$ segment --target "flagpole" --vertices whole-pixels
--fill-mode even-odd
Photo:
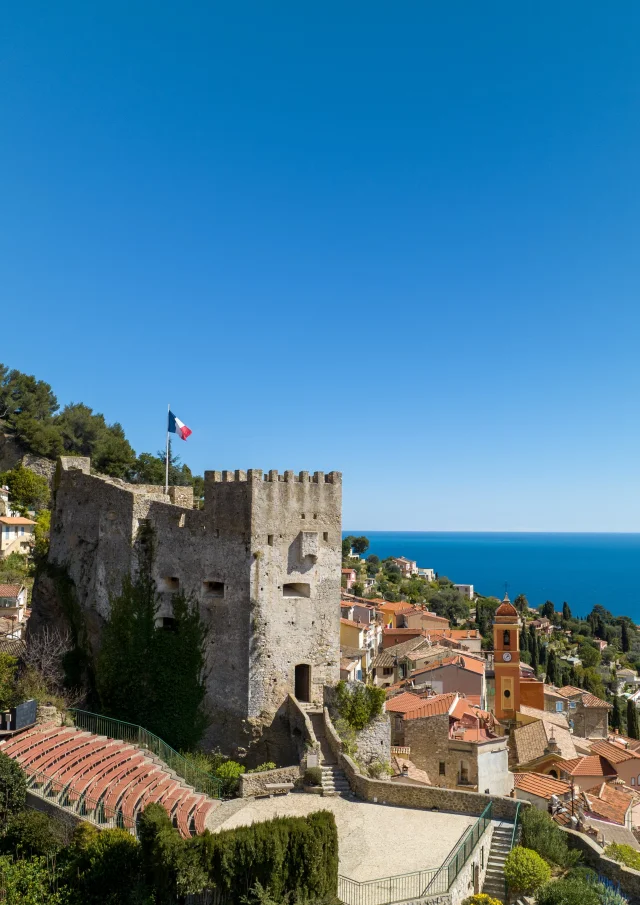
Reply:
[[[166,495],[168,492],[169,466],[169,429],[168,429],[170,409],[170,402],[168,405],[167,414],[166,429],[167,427],[166,436],[166,445],[165,468],[165,487],[164,491]]]

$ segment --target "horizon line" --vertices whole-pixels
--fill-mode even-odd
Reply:
[[[353,534],[357,532],[373,534],[379,533],[392,534],[517,534],[552,534],[575,535],[617,535],[640,536],[640,531],[595,531],[551,530],[539,530],[519,529],[515,530],[505,529],[427,529],[342,529],[342,534]]]

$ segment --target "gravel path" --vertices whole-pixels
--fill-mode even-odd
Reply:
[[[320,798],[314,795],[296,792],[273,798],[251,799],[216,828],[225,829],[267,820],[277,816],[303,816],[318,810],[331,810],[335,815],[339,837],[339,870],[342,875],[361,881],[438,866],[443,862],[466,828],[476,821],[475,817],[457,814],[388,806],[339,797]]]

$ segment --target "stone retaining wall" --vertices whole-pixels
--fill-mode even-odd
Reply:
[[[28,808],[42,812],[53,818],[64,826],[70,835],[74,829],[85,821],[79,816],[57,805],[42,798],[33,792],[27,790],[26,800],[26,804]]]
[[[363,800],[390,805],[435,810],[440,810],[479,816],[489,803],[493,802],[493,818],[498,819],[514,820],[518,802],[514,799],[471,792],[408,784],[394,781],[370,779],[362,774],[353,760],[342,751],[342,743],[331,721],[328,709],[324,707],[324,715],[326,736],[330,746],[346,776],[353,792]],[[521,807],[526,803],[520,802]]]
[[[570,848],[579,850],[582,854],[584,863],[614,883],[619,883],[623,894],[634,905],[640,905],[640,872],[624,865],[604,855],[602,850],[596,842],[584,833],[562,827],[567,834]]]
[[[239,793],[239,797],[243,798],[270,793],[266,788],[266,784],[295,782],[301,776],[301,771],[299,766],[291,766],[263,772],[243,774],[240,776]]]
[[[318,746],[310,719],[306,711],[300,707],[298,700],[293,695],[289,695],[287,703],[287,713],[291,735],[297,750],[299,761],[302,768],[306,768],[306,755],[309,750],[316,750]]]

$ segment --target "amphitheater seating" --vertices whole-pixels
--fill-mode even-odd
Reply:
[[[35,791],[59,805],[73,809],[98,823],[116,818],[119,825],[135,830],[137,816],[148,803],[158,802],[165,808],[183,837],[204,832],[207,817],[214,807],[214,802],[206,796],[196,792],[164,764],[148,755],[145,750],[124,742],[72,728],[60,728],[44,723],[0,743],[0,750],[18,762],[30,777]]]

